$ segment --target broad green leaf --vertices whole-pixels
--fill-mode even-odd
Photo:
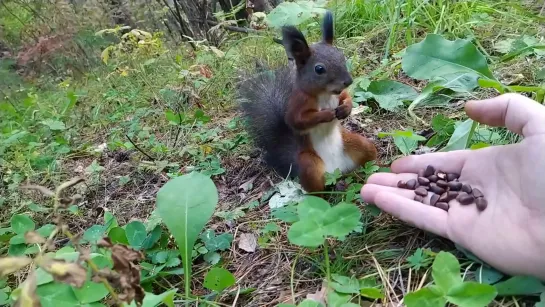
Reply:
[[[424,137],[414,133],[410,127],[407,131],[393,130],[395,131],[386,133],[381,131],[378,135],[379,139],[380,138],[388,136],[392,136],[394,140],[396,146],[404,155],[408,155],[418,147],[418,141],[425,141],[426,139]]]
[[[159,215],[168,228],[171,234],[174,236],[181,254],[185,274],[185,285],[186,295],[189,295],[191,276],[191,256],[193,248],[199,234],[212,215],[218,202],[218,193],[215,185],[210,178],[197,172],[194,172],[187,175],[183,175],[170,180],[161,188],[157,194],[157,211]]]
[[[106,268],[106,267],[111,268],[113,267],[113,262],[110,258],[105,256],[105,255],[98,253],[92,253],[91,255],[91,259],[99,269]]]
[[[84,240],[89,242],[91,243],[95,243],[97,242],[103,237],[105,228],[103,225],[93,225],[88,229],[84,232],[83,237]]]
[[[443,152],[466,149],[473,131],[474,127],[474,122],[472,119],[468,119],[463,122],[456,127],[454,132],[448,142],[446,146],[439,151]]]
[[[376,205],[371,204],[367,204],[365,207],[365,211],[369,213],[370,215],[374,217],[378,217],[382,211],[381,211],[380,207],[379,209]]]
[[[86,281],[81,288],[72,287],[75,296],[76,296],[80,303],[89,303],[96,302],[101,300],[108,295],[109,292],[106,287],[102,283],[98,283],[90,281]]]
[[[367,288],[374,288],[378,286],[378,285],[377,281],[375,277],[367,277],[359,280],[359,285],[360,289]]]
[[[129,242],[130,246],[138,250],[142,248],[142,244],[143,244],[146,238],[147,234],[145,226],[142,222],[138,221],[134,221],[126,225],[125,230],[128,242]]]
[[[221,259],[221,257],[219,253],[215,252],[207,252],[203,257],[204,260],[210,264],[213,265],[218,264]]]
[[[422,90],[420,94],[412,101],[408,108],[408,112],[412,117],[416,118],[416,116],[413,112],[413,110],[425,100],[427,99],[433,94],[437,91],[442,89],[445,88],[441,85],[441,81],[435,81],[428,83]]]
[[[408,111],[413,118],[417,118],[413,111],[418,106],[445,104],[451,99],[452,95],[447,95],[450,97],[443,99],[439,96],[434,98],[440,98],[442,99],[432,99],[434,94],[442,90],[447,89],[455,92],[464,93],[468,93],[474,90],[478,85],[478,75],[471,73],[456,73],[452,74],[448,74],[434,77],[422,90],[420,94],[415,98],[409,106]],[[483,80],[490,80],[488,79],[480,79]]]
[[[545,55],[545,45],[541,44],[539,40],[532,36],[527,35],[523,35],[517,39],[511,39],[505,40],[503,45],[500,45],[504,51],[508,50],[505,55],[500,58],[500,61],[503,62],[508,61],[516,57],[521,55],[526,56],[533,54],[540,56]]]
[[[499,296],[509,296],[528,295],[537,294],[545,291],[545,285],[536,278],[528,276],[515,276],[505,281],[495,284],[495,289],[496,287]]]
[[[296,306],[299,307],[322,307],[324,306],[320,303],[316,301],[310,299],[306,299],[301,302],[301,303]]]
[[[47,208],[34,203],[32,203],[28,205],[28,207],[29,209],[35,212],[47,212],[51,210],[50,208]]]
[[[541,292],[540,298],[540,302],[536,303],[534,307],[545,307],[545,292],[543,292],[542,294]]]
[[[392,132],[379,132],[377,137],[381,138],[389,136],[396,137],[401,137],[417,141],[424,141],[427,139],[426,138],[420,135],[414,133],[414,131],[410,128],[407,130],[395,130]]]
[[[490,144],[483,142],[477,142],[479,143],[472,144],[470,147],[471,150],[474,150],[488,147],[492,146]]]
[[[229,287],[235,284],[236,282],[234,275],[227,270],[219,267],[215,267],[210,270],[205,277],[203,285],[206,288],[213,291],[220,292]]]
[[[352,296],[353,295],[340,293],[332,289],[330,289],[327,294],[327,298],[328,306],[334,307],[341,306],[349,301],[352,297]]]
[[[487,64],[487,60],[469,40],[461,39],[450,41],[437,34],[429,34],[420,42],[409,46],[405,51],[402,61],[402,69],[410,77],[420,80],[430,80],[436,77],[440,77],[457,73],[473,73],[491,79],[495,79]]]
[[[432,120],[432,127],[434,131],[440,134],[451,134],[454,132],[455,128],[455,121],[447,117],[442,114],[437,114]]]
[[[394,139],[394,143],[399,150],[400,150],[402,154],[407,155],[408,155],[412,152],[418,148],[418,141],[414,139],[401,136],[394,136],[393,139]]]
[[[10,244],[9,247],[8,251],[8,255],[13,256],[19,256],[23,255],[27,247],[27,245],[25,244]]]
[[[407,260],[413,269],[418,270],[422,267],[428,265],[428,255],[423,253],[423,250],[420,248],[418,248],[413,255],[407,258]]]
[[[157,226],[162,224],[162,220],[158,214],[157,210],[155,208],[147,219],[146,223],[146,231],[150,232],[151,231]]]
[[[350,294],[359,294],[360,292],[360,284],[359,280],[354,277],[341,276],[341,275],[336,274],[332,274],[332,279],[335,281],[331,282],[331,287],[336,291],[341,293]]]
[[[384,295],[380,289],[374,288],[363,288],[361,289],[360,290],[360,295],[361,295],[368,298],[375,299],[383,299],[384,297]]]
[[[36,254],[40,251],[38,245],[36,244],[34,244],[29,247],[25,249],[24,254],[27,255]]]
[[[129,245],[128,238],[127,240],[126,232],[123,228],[119,227],[114,227],[116,228],[113,228],[109,231],[108,236],[112,241],[112,243],[119,243],[127,245]]]
[[[440,251],[436,256],[432,266],[432,276],[436,285],[438,286],[443,293],[447,293],[451,288],[459,285],[462,283],[462,279],[460,275],[460,265],[458,261],[455,256],[448,252]]]
[[[165,292],[158,295],[156,295],[152,293],[146,292],[143,300],[142,307],[153,307],[157,306],[162,303],[169,307],[173,307],[174,305],[174,297],[178,289],[176,288],[173,289]]]
[[[56,227],[56,225],[51,224],[47,224],[37,229],[36,232],[45,238],[49,237]]]
[[[433,79],[439,81],[441,87],[449,89],[455,92],[462,93],[470,93],[479,86],[478,80],[491,80],[489,79],[479,78],[479,76],[473,73],[453,73],[455,74],[450,74],[439,76]]]
[[[545,67],[543,68],[541,68],[538,72],[537,70],[535,79],[541,81],[545,80]]]
[[[19,234],[12,237],[11,237],[9,241],[10,245],[14,245],[25,244],[26,242],[24,236],[24,234]]]
[[[439,291],[435,289],[430,287],[426,287],[419,290],[415,292],[408,293],[404,298],[404,302],[407,307],[445,307],[447,301]]]
[[[167,120],[175,124],[179,125],[185,118],[185,114],[181,113],[174,113],[173,111],[169,110],[168,109],[165,113]]]
[[[334,184],[340,179],[342,175],[340,169],[337,168],[333,173],[325,173],[326,186],[328,186]]]
[[[346,203],[342,203],[334,207],[331,207],[325,211],[320,208],[311,212],[311,215],[300,216],[300,220],[292,225],[288,232],[288,239],[293,244],[308,247],[316,247],[322,244],[326,236],[333,236],[342,239],[352,231],[356,230],[360,225],[359,220],[362,214],[357,207],[352,204]],[[312,210],[303,206],[303,212]],[[317,206],[324,206],[322,204]]]
[[[54,280],[52,275],[47,272],[40,267],[36,269],[36,273],[37,285],[39,286],[43,284],[46,284],[53,281]]]
[[[22,214],[17,214],[12,216],[11,221],[11,227],[13,231],[17,234],[19,234],[23,235],[28,231],[30,231],[35,229],[35,224],[29,216]]]
[[[0,290],[0,306],[8,306],[10,301],[9,300],[9,296],[4,290]]]
[[[214,230],[208,229],[203,233],[199,236],[205,245],[206,249],[210,252],[214,252],[220,250],[224,250],[229,249],[234,238],[232,234],[228,233],[224,233],[216,237]]]
[[[268,204],[271,209],[283,208],[292,203],[298,203],[304,199],[302,188],[299,184],[295,183],[292,181],[287,180],[278,184],[275,188],[278,192],[273,195],[270,199]]]
[[[282,2],[271,11],[266,17],[266,21],[269,26],[273,28],[279,28],[285,25],[291,25],[296,26],[312,18],[323,14],[326,11],[323,7],[323,1],[314,1],[302,0],[304,1],[290,2]]]
[[[489,284],[493,284],[497,282],[502,278],[503,278],[504,274],[492,268],[482,265],[476,270],[476,278],[480,283]]]
[[[156,263],[160,263],[162,264],[166,262],[168,258],[169,254],[170,251],[164,250],[166,251],[161,251],[157,253],[153,256],[153,263],[158,264]]]
[[[142,244],[142,249],[146,250],[151,248],[158,242],[161,237],[162,231],[161,227],[158,224],[146,237]]]
[[[306,220],[301,220],[293,224],[289,229],[287,235],[290,243],[295,244],[300,246],[311,247],[317,247],[324,243],[324,232],[325,230],[321,228],[322,226],[317,221],[310,219],[304,219]]]
[[[281,229],[277,224],[273,222],[270,222],[266,224],[262,231],[263,234],[266,234],[271,232],[275,232],[275,233],[280,231]]]
[[[102,172],[105,168],[99,164],[97,160],[93,160],[93,162],[84,170],[88,173],[92,174],[96,174]]]
[[[65,124],[61,121],[53,120],[50,119],[46,120],[41,122],[41,123],[49,127],[49,129],[57,131],[61,131],[66,129],[66,128]]]
[[[418,95],[418,93],[412,87],[396,81],[390,80],[381,80],[379,81],[374,81],[368,86],[367,91],[372,94],[374,99],[378,102],[380,107],[386,110],[390,111],[394,111],[398,109],[398,107],[403,106],[403,101],[407,100],[410,101],[414,100]]]
[[[104,216],[104,224],[106,227],[106,228],[105,232],[108,233],[112,229],[119,226],[118,223],[117,219],[115,217],[111,212],[107,211],[105,211]]]
[[[495,42],[493,48],[497,51],[504,54],[508,53],[514,49],[514,44],[516,40],[517,39],[511,38],[507,38],[509,39],[506,39]]]
[[[456,286],[452,287],[448,292],[446,297],[449,302],[458,306],[471,307],[479,307],[486,306],[496,297],[497,293],[496,289],[493,286],[469,281],[471,282],[465,282]]]
[[[289,205],[287,206],[271,210],[271,214],[273,218],[276,218],[281,220],[287,223],[294,223],[298,221],[299,220],[297,212],[297,207],[293,205]]]
[[[360,225],[361,212],[358,207],[353,204],[349,203],[341,203],[329,209],[324,215],[323,218],[322,227],[325,228],[326,234],[335,237],[339,238],[343,238],[356,229]]]
[[[302,202],[298,204],[297,209],[298,214],[300,219],[304,219],[310,217],[316,216],[320,216],[330,208],[330,204],[322,198],[314,196],[306,196]]]
[[[104,49],[101,54],[101,58],[104,63],[107,64],[110,57],[111,52],[114,50],[115,46],[111,45],[113,46],[109,46]]]
[[[478,83],[478,85],[482,88],[491,88],[495,89],[501,94],[503,94],[505,92],[506,88],[503,84],[498,81],[489,79],[479,78]]]
[[[42,307],[61,307],[78,306],[79,304],[78,300],[73,291],[71,286],[61,283],[53,282],[38,287],[36,292],[40,298],[40,302],[42,305]]]

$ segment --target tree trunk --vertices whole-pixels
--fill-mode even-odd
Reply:
[[[123,0],[106,0],[107,5],[111,11],[109,12],[115,25],[122,25],[129,26],[134,29],[135,25],[131,17],[129,12],[125,6]]]

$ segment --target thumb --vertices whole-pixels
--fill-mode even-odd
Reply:
[[[511,131],[515,133],[520,134],[526,137],[539,134],[545,134],[545,107],[534,100],[518,94],[508,93],[489,99],[474,101],[468,101],[465,106],[468,116],[478,122],[492,126],[504,126]]]

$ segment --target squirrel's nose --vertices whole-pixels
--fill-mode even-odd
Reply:
[[[353,82],[352,78],[349,77],[348,79],[343,82],[344,86],[346,87],[350,86]]]

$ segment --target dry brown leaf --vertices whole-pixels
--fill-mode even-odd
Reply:
[[[113,246],[110,238],[108,237],[104,237],[98,241],[97,244],[98,247],[107,248],[111,248]]]
[[[133,300],[139,303],[142,303],[145,294],[143,289],[140,284],[140,268],[138,262],[144,259],[144,254],[141,252],[120,244],[116,244],[111,247],[113,264],[113,269],[118,275],[117,281],[115,282],[122,291],[119,297],[122,301],[129,302]]]
[[[87,262],[91,257],[91,252],[90,248],[79,248],[78,250],[80,254],[78,258],[78,262]]]
[[[309,294],[308,293],[306,298],[320,303],[324,306],[328,306],[326,305],[327,291],[327,285],[326,281],[324,281],[320,290],[314,293]]]
[[[33,270],[28,276],[24,283],[22,284],[21,291],[18,298],[14,303],[14,307],[41,307],[41,304],[36,292],[37,285],[35,272]]]
[[[251,233],[242,233],[239,240],[238,245],[239,248],[247,252],[255,252],[255,251],[257,247],[257,240],[255,235]]]
[[[64,197],[59,199],[59,201],[62,206],[62,208],[66,208],[75,204],[81,200],[82,199],[81,195],[77,194],[74,195],[70,197]]]
[[[40,192],[45,195],[45,196],[50,197],[54,196],[54,192],[43,186],[37,185],[23,185],[19,187],[22,189],[32,190],[36,190]]]
[[[4,276],[15,272],[24,267],[32,262],[32,259],[27,257],[4,257],[0,258],[0,277],[4,277]]]
[[[61,184],[57,189],[58,191],[62,191],[73,186],[78,184],[84,181],[84,178],[80,177],[76,177],[72,179]]]
[[[72,262],[68,262],[63,259],[54,259],[47,257],[43,257],[38,260],[39,266],[52,275],[55,280],[61,282],[71,285],[78,288],[82,286],[85,282],[87,273],[86,269],[81,265],[77,263]]]
[[[242,190],[243,192],[247,192],[251,190],[253,186],[253,183],[258,176],[256,175],[245,182],[238,187],[239,191]]]
[[[41,236],[40,234],[35,231],[29,231],[24,234],[25,242],[28,244],[40,244],[45,243],[46,239]]]

